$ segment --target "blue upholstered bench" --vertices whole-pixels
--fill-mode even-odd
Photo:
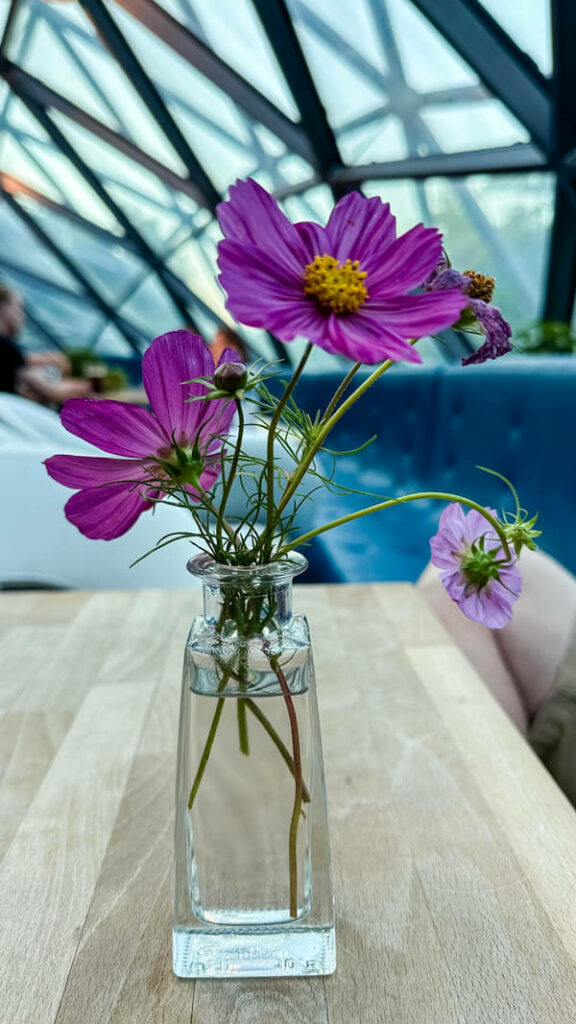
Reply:
[[[352,449],[376,433],[379,438],[364,452],[340,459],[336,479],[346,485],[387,497],[420,490],[456,491],[498,508],[512,508],[511,499],[503,483],[475,469],[479,464],[505,474],[517,486],[521,501],[531,513],[539,512],[543,548],[576,573],[576,357],[512,357],[480,366],[394,367],[364,397],[354,411],[345,415],[331,435],[331,447],[340,450]],[[306,552],[311,562],[310,579],[341,581],[416,580],[429,558],[429,538],[434,534],[443,504],[425,501],[395,508],[361,519],[317,538]],[[355,495],[335,496],[320,490],[302,512],[301,529],[308,529],[379,500]],[[340,379],[336,374],[304,378],[298,388],[299,403],[311,413],[326,406]]]

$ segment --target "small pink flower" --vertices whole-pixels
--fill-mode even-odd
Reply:
[[[396,238],[396,222],[388,204],[353,192],[338,201],[325,227],[313,222],[291,223],[268,193],[253,180],[239,181],[230,190],[230,200],[219,205],[218,216],[225,239],[218,244],[220,282],[228,296],[227,307],[241,323],[269,330],[286,342],[300,335],[329,352],[340,354],[359,362],[371,364],[388,359],[421,362],[421,356],[408,342],[455,324],[468,301],[458,287],[433,294],[411,294],[436,267],[442,255],[441,234],[420,224]]]
[[[511,560],[507,560],[499,537],[484,517],[477,510],[471,510],[465,515],[460,504],[449,504],[442,513],[437,534],[430,541],[432,563],[440,569],[440,578],[448,594],[466,616],[491,628],[502,628],[511,620],[513,604],[520,594],[522,581],[513,552]],[[486,511],[496,518],[496,513],[487,507]]]
[[[146,351],[142,361],[143,383],[153,412],[133,405],[105,399],[72,399],[65,403],[60,417],[67,430],[117,458],[65,455],[56,455],[46,460],[45,465],[50,476],[64,485],[78,490],[65,505],[65,516],[88,538],[109,540],[120,536],[129,530],[144,511],[153,507],[153,501],[175,486],[184,487],[194,502],[201,496],[192,481],[196,479],[203,491],[212,488],[219,474],[222,436],[228,432],[235,410],[234,403],[218,400],[189,402],[190,397],[205,394],[207,387],[200,383],[185,383],[200,377],[210,377],[214,372],[214,363],[208,348],[199,336],[180,329],[158,337]],[[218,363],[238,362],[237,352],[227,348]]]

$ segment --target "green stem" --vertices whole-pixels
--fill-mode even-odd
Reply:
[[[208,497],[207,492],[200,488],[199,485],[195,485],[199,491],[201,496],[201,502],[207,510],[213,514],[218,524],[221,522],[222,526],[236,547],[238,546],[238,541],[235,532],[225,518],[220,516],[219,510],[215,506],[213,502]]]
[[[225,512],[230,493],[237,469],[242,446],[245,422],[241,403],[236,397],[235,401],[238,417],[238,431],[235,449],[228,476],[223,491],[217,522],[217,541],[219,550],[221,550],[222,544],[222,535]]]
[[[264,563],[269,560],[273,541],[274,524],[274,445],[277,427],[289,398],[293,391],[297,382],[303,371],[313,347],[311,343],[307,343],[302,357],[277,406],[268,429],[267,452],[267,492],[266,525],[263,542]]]
[[[246,712],[246,698],[237,698],[237,711],[239,742],[239,749],[244,755],[248,756],[250,754]]]
[[[274,728],[272,724],[256,703],[250,698],[246,698],[243,702],[246,706],[261,724],[277,748],[280,754],[293,776],[295,772],[294,760],[277,732]],[[303,788],[303,802],[310,803],[310,795],[308,790],[304,783]]]
[[[300,545],[325,532],[364,516],[401,504],[418,500],[441,500],[459,503],[477,511],[483,516],[496,532],[502,543],[507,559],[511,559],[511,554],[507,539],[500,523],[482,506],[476,502],[456,494],[441,492],[418,492],[382,502],[359,511],[342,517],[306,533],[297,538],[288,545],[279,550],[277,557],[281,557]]]
[[[293,474],[278,504],[277,515],[279,516],[293,495],[314,458],[327,436],[338,421],[348,410],[371,386],[378,379],[394,364],[394,360],[387,360],[376,369],[327,419],[314,444],[308,451],[299,466]]]
[[[297,848],[298,827],[302,808],[304,786],[303,781],[299,731],[296,711],[287,681],[279,663],[278,656],[268,654],[269,662],[277,677],[284,696],[290,723],[293,752],[295,791],[293,809],[289,831],[289,856],[290,916],[296,919],[298,912],[298,871]],[[264,650],[269,646],[265,643]]]
[[[323,422],[327,421],[332,413],[336,408],[340,399],[346,390],[349,384],[357,372],[361,367],[363,363],[356,363],[341,382],[325,411],[321,421]]]
[[[203,778],[213,745],[224,706],[225,701],[225,697],[219,697],[203,752],[196,773],[191,790],[188,802],[188,808],[192,809],[197,793]],[[225,672],[220,681],[217,692],[220,693],[226,687],[229,677],[229,673]]]

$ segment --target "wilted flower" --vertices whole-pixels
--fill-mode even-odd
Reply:
[[[447,260],[443,259],[424,282],[424,290],[430,294],[456,288],[469,297],[469,301],[459,320],[452,325],[455,329],[468,330],[478,324],[487,338],[478,350],[461,361],[463,365],[483,362],[489,359],[495,359],[511,351],[511,328],[498,307],[490,305],[494,290],[494,279],[470,270],[461,273],[448,266]]]
[[[272,197],[252,179],[232,186],[229,200],[218,207],[218,218],[225,237],[219,244],[220,283],[228,295],[227,308],[244,324],[268,329],[287,342],[301,335],[326,350],[371,365],[387,358],[421,363],[420,354],[407,342],[453,325],[467,304],[459,287],[436,294],[408,294],[428,277],[441,258],[441,236],[437,230],[418,225],[397,239],[395,218],[379,198],[366,198],[355,192],[338,201],[325,227],[313,222],[291,223]]]
[[[104,451],[121,458],[57,455],[46,460],[48,475],[68,487],[78,489],[65,506],[66,517],[88,538],[110,540],[127,532],[142,513],[174,486],[186,489],[192,501],[200,500],[200,492],[212,488],[219,474],[222,437],[228,430],[235,411],[234,403],[225,400],[206,402],[188,400],[206,394],[207,386],[194,380],[200,376],[211,377],[214,372],[214,363],[208,348],[199,336],[180,329],[158,337],[147,350],[142,361],[143,383],[153,412],[122,402],[103,399],[72,399],[63,406],[61,418],[66,429]],[[222,355],[219,365],[238,360],[238,354],[229,348]]]
[[[509,560],[505,555],[500,538],[481,513],[473,509],[465,515],[460,504],[449,504],[442,513],[437,534],[430,541],[432,563],[441,570],[440,578],[448,594],[466,616],[491,628],[502,628],[512,618],[512,608],[521,591],[521,576],[513,555]],[[491,509],[485,510],[496,518],[496,513]]]

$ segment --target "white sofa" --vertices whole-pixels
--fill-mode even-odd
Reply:
[[[198,584],[186,570],[186,561],[197,551],[189,542],[179,540],[159,550],[131,569],[129,565],[167,533],[190,528],[190,516],[185,510],[161,506],[143,514],[127,535],[112,541],[96,541],[85,538],[64,516],[63,508],[72,491],[51,480],[42,462],[54,453],[101,454],[63,429],[57,414],[13,395],[0,394],[0,587],[33,586],[93,589],[193,586]],[[246,430],[246,448],[264,458],[267,433],[253,425]],[[246,503],[242,488],[235,486],[228,506],[230,517],[241,516]]]

